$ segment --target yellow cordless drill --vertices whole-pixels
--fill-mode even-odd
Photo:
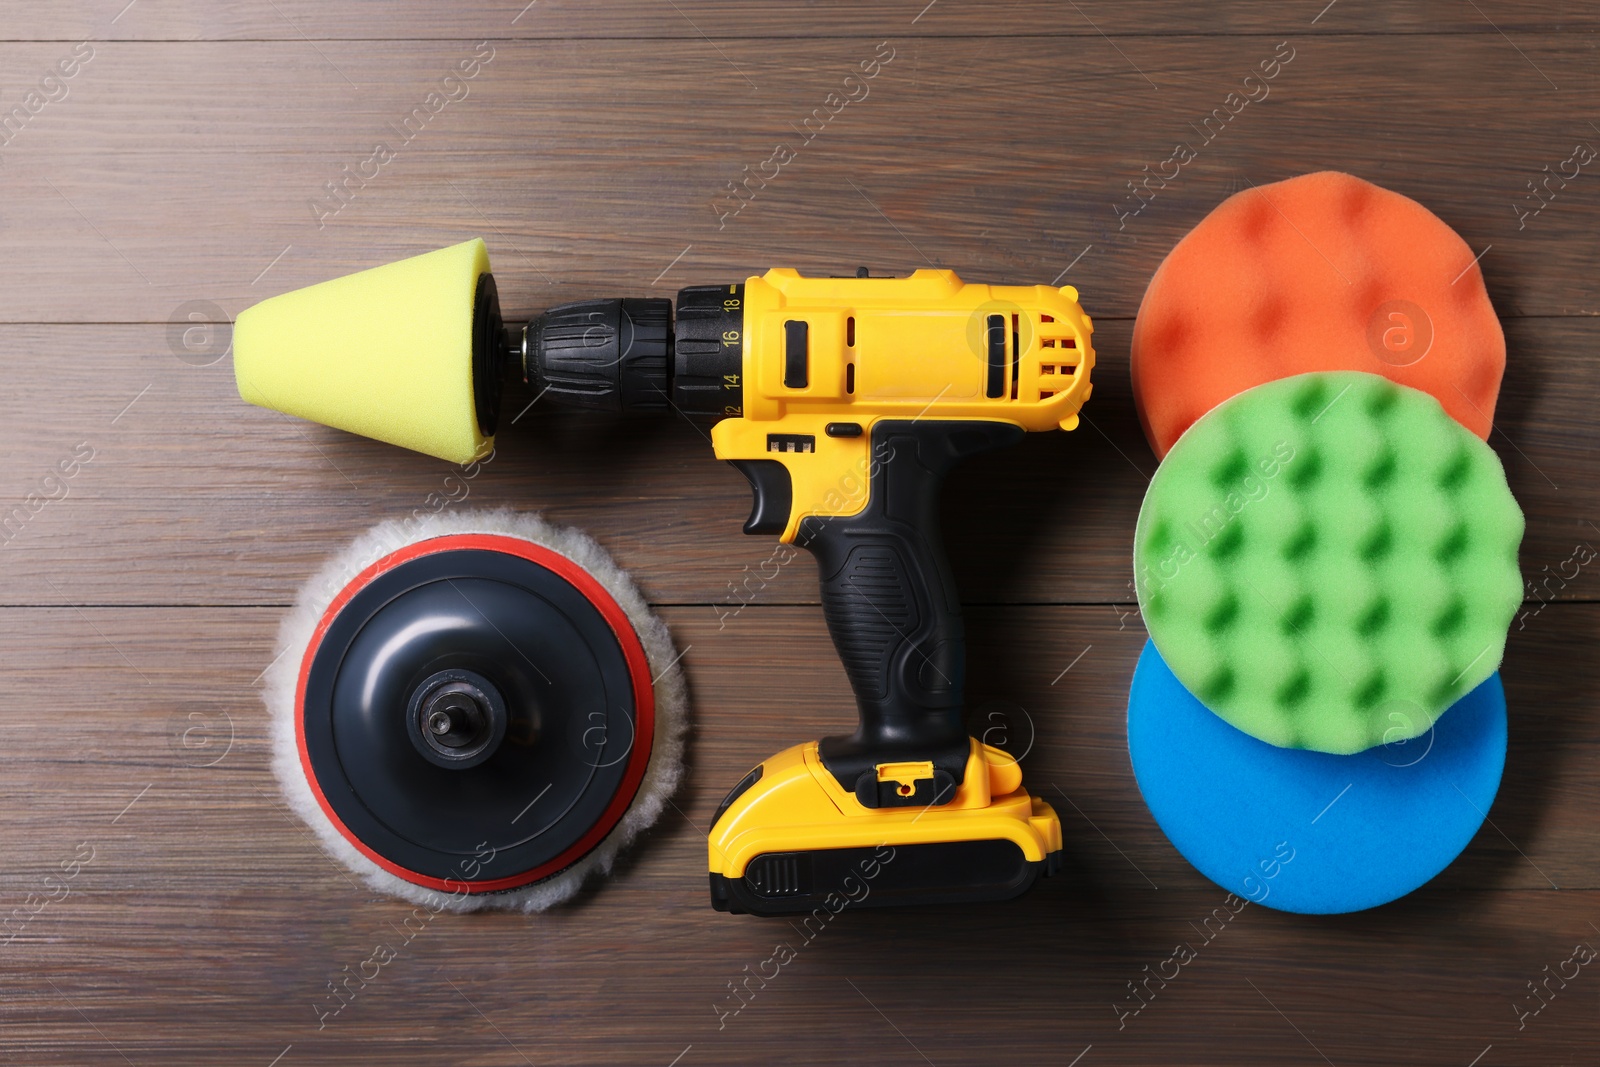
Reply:
[[[1052,808],[1022,789],[1020,768],[1010,756],[967,735],[963,716],[964,640],[959,601],[938,533],[938,492],[948,469],[965,457],[1017,442],[1025,430],[1072,429],[1090,392],[1091,326],[1072,289],[965,284],[949,270],[920,270],[905,278],[808,278],[776,268],[741,284],[689,289],[679,293],[671,396],[684,409],[724,416],[711,430],[715,453],[744,472],[756,495],[746,533],[770,534],[809,549],[818,561],[825,618],[856,697],[861,722],[855,733],[797,745],[765,761],[735,786],[716,813],[708,840],[712,899],[716,908],[764,914],[810,911],[833,900],[867,905],[1002,899],[1019,894],[1060,862],[1061,828]]]
[[[1053,808],[1025,790],[1014,758],[967,735],[963,714],[964,638],[959,602],[938,530],[938,492],[947,472],[961,459],[1019,441],[1025,431],[1072,430],[1091,391],[1092,325],[1072,287],[971,285],[947,270],[917,270],[908,277],[809,278],[785,268],[730,284],[685,288],[675,299],[596,299],[552,308],[519,329],[506,330],[481,241],[436,253],[458,277],[471,276],[470,391],[471,426],[452,437],[422,440],[402,428],[417,410],[458,401],[421,372],[369,396],[361,413],[299,400],[281,383],[245,379],[279,373],[241,348],[240,386],[247,399],[463,462],[484,451],[495,429],[503,366],[516,364],[541,405],[606,412],[670,411],[711,420],[714,454],[738,467],[754,488],[754,506],[743,530],[805,547],[818,559],[824,615],[856,698],[861,722],[854,733],[796,745],[760,763],[732,789],[715,814],[709,835],[710,900],[718,910],[774,915],[832,907],[998,900],[1017,896],[1061,864],[1061,827]],[[278,363],[293,378],[294,337],[278,337]]]

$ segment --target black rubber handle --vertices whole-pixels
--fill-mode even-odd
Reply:
[[[801,521],[796,541],[817,557],[825,618],[859,705],[860,725],[854,735],[826,737],[819,743],[822,760],[843,786],[869,807],[947,803],[962,779],[970,750],[963,716],[965,648],[959,601],[939,532],[938,499],[945,476],[963,458],[1020,441],[1024,430],[1009,423],[977,421],[883,420],[872,427],[869,502],[860,514],[847,517],[809,517]],[[877,763],[933,761],[934,778],[917,782],[913,793],[903,794],[891,783],[877,783]]]

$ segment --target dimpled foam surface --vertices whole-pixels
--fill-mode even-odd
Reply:
[[[1170,669],[1205,705],[1239,729],[1273,745],[1345,754],[1425,733],[1440,714],[1496,670],[1522,590],[1517,554],[1524,523],[1495,452],[1446,415],[1434,398],[1368,373],[1322,372],[1269,382],[1226,401],[1194,424],[1160,465],[1144,500],[1135,533],[1135,583],[1146,627]]]
[[[234,366],[238,390],[245,401],[458,463],[466,463],[488,452],[491,443],[478,431],[472,383],[472,327],[477,279],[490,268],[486,247],[479,238],[461,244],[270,298],[240,313],[234,329]]]
[[[1341,369],[1371,371],[1434,395],[1450,414],[1480,437],[1488,438],[1505,361],[1505,342],[1472,250],[1451,228],[1417,202],[1346,173],[1320,172],[1243,190],[1222,203],[1175,246],[1153,276],[1140,306],[1132,338],[1131,365],[1135,399],[1149,444],[1161,458],[1188,426],[1222,400],[1263,382],[1304,372]]]
[[[1466,694],[1426,735],[1347,756],[1281,749],[1250,738],[1207,711],[1168,670],[1153,645],[1147,644],[1134,674],[1128,709],[1129,751],[1136,779],[1151,813],[1180,854],[1220,887],[1265,906],[1301,913],[1348,912],[1376,906],[1407,894],[1438,874],[1467,846],[1489,811],[1499,786],[1507,745],[1506,701],[1497,673]]]

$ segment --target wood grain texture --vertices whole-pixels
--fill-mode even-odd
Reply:
[[[1597,978],[1586,970],[1518,1029],[1529,988],[1582,942],[1600,946],[1600,578],[1562,565],[1600,536],[1597,244],[1600,192],[1585,171],[1520,228],[1513,204],[1578,142],[1600,143],[1593,4],[1275,4],[837,3],[394,4],[74,2],[0,12],[0,120],[86,37],[94,56],[0,148],[0,528],[31,493],[53,496],[0,537],[0,860],[0,919],[60,893],[0,947],[0,1061],[33,1064],[939,1064],[1538,1064],[1595,1062]],[[1478,250],[1510,354],[1493,440],[1529,521],[1521,561],[1533,588],[1504,662],[1512,745],[1492,819],[1453,867],[1412,897],[1365,915],[1313,919],[1248,907],[1137,1015],[1120,1020],[1115,1005],[1225,898],[1172,849],[1146,811],[1127,765],[1126,687],[1144,635],[1128,584],[1128,544],[1152,458],[1136,426],[1126,372],[1130,323],[1150,273],[1180,235],[1234,189],[1326,166],[1347,169],[1423,201]],[[658,294],[785,264],[820,273],[946,265],[979,280],[1073,282],[1097,321],[1097,387],[1083,427],[976,461],[950,479],[943,518],[971,637],[969,704],[1031,738],[1025,772],[1064,815],[1068,871],[1003,907],[843,914],[813,941],[783,923],[716,915],[705,905],[704,830],[725,789],[763,756],[852,722],[850,694],[818,609],[814,565],[803,556],[764,579],[771,543],[739,534],[750,491],[686,421],[596,421],[529,410],[473,478],[454,467],[242,405],[231,383],[227,320],[264,296],[481,233],[513,315],[582,296]],[[373,895],[324,855],[279,799],[258,687],[284,607],[319,562],[373,522],[423,509],[513,505],[588,529],[632,571],[684,650],[695,718],[687,780],[665,817],[601,888],[544,917],[440,916],[407,936],[407,907]],[[1162,158],[1284,39],[1296,58],[1148,208],[1118,228],[1125,183]],[[494,58],[320,229],[309,206],[486,39]],[[812,140],[794,129],[884,40],[895,58]],[[799,158],[719,229],[718,196],[783,140]],[[400,954],[319,1029],[328,986],[382,944]],[[786,939],[799,955],[735,1017],[727,990]],[[93,854],[65,884],[62,863]]]
[[[72,0],[41,10],[20,4],[7,13],[0,40],[190,40],[245,39],[303,41],[464,39],[470,37],[554,39],[631,39],[867,36],[911,32],[927,36],[1163,36],[1187,33],[1222,35],[1269,34],[1303,28],[1312,18],[1324,32],[1389,33],[1476,33],[1593,30],[1600,21],[1591,7],[1571,0],[1513,0],[1479,11],[1443,0],[1374,5],[1322,4],[1287,5],[1264,0],[1224,5],[1199,5],[1171,0],[1135,0],[1127,4],[1074,9],[1045,0],[1016,0],[1003,4],[965,5],[945,0],[902,0],[868,5],[840,0],[807,0],[803,3],[750,5],[723,0],[682,0],[667,7],[641,0],[596,5],[573,0],[506,0],[493,4],[441,5],[412,0],[391,3],[330,5],[312,0],[276,0],[268,4],[195,0],[161,3],[120,0]]]
[[[1598,86],[1587,33],[1528,33],[1514,49],[1499,34],[1431,37],[1320,35],[1308,25],[1261,103],[1248,105],[1206,144],[1195,130],[1278,46],[1268,38],[1187,37],[1140,42],[1131,61],[1097,39],[895,39],[893,60],[819,131],[803,124],[879,46],[874,38],[815,41],[800,49],[759,41],[702,42],[547,41],[490,43],[494,58],[407,142],[395,131],[476,47],[471,41],[311,46],[305,42],[94,44],[95,56],[0,151],[10,197],[0,209],[0,248],[20,269],[0,297],[0,322],[167,322],[187,301],[210,301],[228,318],[264,296],[482,234],[488,241],[513,315],[602,290],[633,294],[760,272],[777,262],[818,273],[948,265],[975,279],[1074,282],[1093,315],[1132,316],[1149,275],[1174,242],[1229,192],[1313,169],[1345,168],[1425,202],[1479,251],[1497,309],[1508,316],[1593,313],[1594,243],[1559,238],[1600,225],[1600,200],[1580,176],[1520,230],[1515,206],[1593,130],[1588,104]],[[1178,140],[1198,143],[1197,158],[1135,218],[1118,221],[1133,202],[1127,184],[1168,158]],[[29,88],[71,51],[58,43],[0,44],[0,64]],[[737,214],[725,219],[728,184],[758,170],[781,142],[797,156]],[[311,204],[339,205],[325,185],[352,176],[342,209],[319,216]],[[1491,75],[1495,93],[1464,110],[1464,86],[1477,93]],[[395,153],[389,163],[360,170],[379,142]]]

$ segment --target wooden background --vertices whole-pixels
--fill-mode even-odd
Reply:
[[[1449,871],[1410,898],[1368,914],[1315,919],[1250,908],[1120,1031],[1114,1007],[1225,895],[1177,856],[1148,816],[1129,771],[1123,728],[1126,687],[1144,634],[1129,589],[1128,545],[1152,460],[1130,406],[1126,344],[1145,281],[1172,243],[1230,191],[1312,170],[1341,167],[1423,201],[1477,249],[1510,349],[1494,441],[1529,520],[1523,570],[1537,582],[1600,537],[1594,406],[1600,401],[1600,178],[1586,171],[1519,229],[1526,184],[1600,137],[1595,5],[1521,0],[1185,2],[575,0],[465,4],[72,0],[45,5],[0,4],[0,111],[8,111],[84,41],[93,56],[0,150],[0,510],[55,494],[0,551],[0,915],[15,915],[0,957],[0,1060],[22,1064],[940,1064],[1595,1064],[1600,976],[1585,970],[1519,1030],[1528,984],[1600,936],[1600,606],[1594,565],[1526,612],[1507,653],[1512,749],[1491,822]],[[846,913],[720,1029],[714,1004],[793,932],[781,922],[713,914],[706,902],[703,831],[721,794],[756,760],[853,720],[848,690],[824,629],[809,557],[788,566],[735,615],[732,589],[769,556],[770,542],[739,534],[749,491],[691,426],[530,416],[512,427],[460,506],[513,505],[587,528],[633,571],[684,649],[696,716],[687,783],[660,824],[602,889],[546,916],[438,917],[320,1030],[326,985],[391,940],[407,908],[356,886],[285,809],[273,779],[257,683],[297,584],[367,525],[447,493],[448,465],[241,405],[231,384],[227,321],[267,295],[481,234],[511,315],[582,296],[660,294],[786,264],[822,274],[948,266],[979,280],[1076,283],[1098,325],[1097,391],[1079,433],[1044,435],[958,472],[944,504],[948,540],[969,613],[971,700],[1035,736],[1026,774],[1063,812],[1068,872],[1008,906]],[[1284,40],[1295,50],[1264,102],[1251,105],[1122,231],[1112,205]],[[493,60],[393,161],[320,228],[309,205],[483,41]],[[883,41],[894,59],[724,228],[712,206],[729,182],[761,163]],[[44,481],[76,448],[94,456],[66,483]]]

